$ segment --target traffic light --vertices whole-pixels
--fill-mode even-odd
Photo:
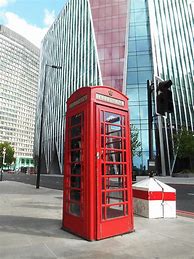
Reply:
[[[172,81],[171,80],[167,80],[167,81],[160,82],[157,88],[157,113],[162,114],[160,115],[165,115],[165,112],[169,113],[173,112],[173,104],[172,93],[171,89]]]

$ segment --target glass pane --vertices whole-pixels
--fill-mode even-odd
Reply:
[[[107,150],[106,151],[106,161],[118,162],[122,162],[122,153],[117,151]]]
[[[121,188],[125,188],[125,183],[124,185],[125,180],[126,179],[121,177],[117,178],[112,178],[108,177],[107,179],[106,177],[106,189],[114,189]]]
[[[81,138],[79,137],[80,138],[72,139],[71,142],[71,149],[74,149],[81,148]]]
[[[79,127],[73,127],[71,130],[71,138],[73,138],[81,135],[81,126],[77,126]]]
[[[106,125],[106,135],[113,136],[121,137],[122,135],[122,128],[119,126],[110,125]]]
[[[108,138],[107,136],[106,141],[106,148],[121,149],[122,149],[122,140],[121,139],[113,138]]]
[[[117,203],[124,202],[124,193],[123,191],[120,191],[116,192],[106,192],[106,204],[112,204]]]
[[[104,192],[102,192],[102,204],[105,204],[105,197],[106,197]]]
[[[137,84],[138,82],[137,76],[137,72],[129,72],[128,70],[127,75],[127,84]]]
[[[105,220],[105,207],[102,207],[102,219]]]
[[[80,175],[81,173],[81,165],[79,164],[72,164],[71,167],[71,174],[76,174]]]
[[[73,200],[80,201],[80,191],[78,190],[71,190],[70,195],[70,199]]]
[[[79,216],[80,216],[80,205],[79,204],[71,203],[70,204],[70,211],[69,212],[74,215]]]
[[[107,207],[107,218],[115,218],[117,217],[124,216],[124,205],[115,205],[117,206],[113,206]]]
[[[121,116],[117,114],[106,112],[105,113],[105,122],[111,123],[114,124],[121,124]]]
[[[71,126],[76,125],[81,123],[81,114],[78,114],[74,116],[71,118]]]
[[[122,169],[123,169],[124,166],[120,165],[121,164],[117,165],[109,164],[111,165],[106,165],[106,174],[109,175],[120,175],[124,174]]]
[[[104,137],[102,135],[101,140],[101,147],[104,147]]]
[[[79,162],[80,160],[80,150],[76,151],[72,151],[71,154],[71,162]]]
[[[72,176],[71,179],[71,187],[80,188],[81,188],[81,178],[80,177]]]

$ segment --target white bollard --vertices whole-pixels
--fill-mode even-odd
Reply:
[[[175,218],[176,216],[176,190],[173,188],[163,183],[152,177],[148,178],[135,184],[133,184],[133,197],[134,213],[141,216],[149,218]]]

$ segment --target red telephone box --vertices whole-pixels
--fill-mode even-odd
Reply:
[[[71,95],[67,102],[66,124],[65,147],[64,174],[64,194],[63,217],[63,228],[88,240],[97,240],[133,231],[132,187],[132,173],[129,122],[128,105],[128,98],[118,91],[110,87],[100,86],[94,87],[84,87],[79,89]]]

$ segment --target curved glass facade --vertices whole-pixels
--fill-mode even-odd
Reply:
[[[90,6],[88,0],[72,0],[67,3],[46,35],[43,41],[41,55],[40,80],[39,85],[36,124],[36,129],[34,151],[36,156],[38,155],[40,124],[40,119],[42,107],[42,101],[45,97],[45,102],[43,114],[43,137],[42,144],[43,148],[42,153],[42,165],[41,172],[48,173],[54,173],[58,174],[63,172],[63,151],[64,129],[66,106],[66,102],[68,98],[74,91],[83,86],[92,85],[98,85],[102,84],[102,80],[99,65],[98,56],[95,39]],[[49,66],[53,65],[57,65],[62,67],[62,69],[55,69]],[[45,94],[43,95],[45,87]]]

